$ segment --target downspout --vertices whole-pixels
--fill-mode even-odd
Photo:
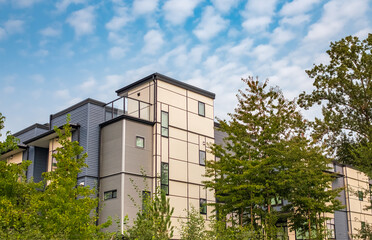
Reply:
[[[154,192],[156,192],[157,188],[157,152],[157,137],[158,139],[157,132],[157,81],[155,73],[152,77],[152,81],[154,82],[154,110],[155,134],[155,177],[154,175],[155,181],[155,187]]]
[[[101,155],[100,157],[101,149],[101,128],[99,125],[99,130],[98,149],[98,173],[97,180],[98,178],[97,185],[97,192],[98,204],[96,210],[96,212],[97,216],[99,216],[100,203],[100,170],[100,163]],[[97,217],[96,224],[98,226],[99,224],[99,217]],[[79,131],[80,133],[80,129],[79,127]],[[80,134],[79,135],[80,137]]]
[[[344,166],[344,180],[345,190],[346,210],[347,218],[348,234],[349,239],[352,239],[352,232],[351,217],[350,200],[349,192],[348,179],[347,172],[347,168],[348,167]],[[346,196],[347,194],[347,198]]]

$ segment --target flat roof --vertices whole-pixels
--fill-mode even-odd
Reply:
[[[191,91],[205,96],[210,98],[215,99],[215,94],[211,92],[205,90],[185,83],[180,81],[161,74],[159,73],[154,73],[137,81],[122,88],[117,90],[116,93],[119,95],[124,92],[139,85],[151,80],[155,78],[160,80],[171,84]]]
[[[27,148],[27,146],[23,144],[18,144],[18,148],[17,149],[13,149],[1,154],[0,156],[0,160],[3,160],[11,156],[20,152],[22,152],[26,150]]]
[[[54,138],[58,136],[54,129],[39,135],[24,142],[24,144],[26,144],[30,146],[34,146],[38,147],[47,148],[49,147],[49,140]],[[73,131],[79,127],[79,125],[77,124],[70,124],[70,125]],[[58,128],[63,130],[63,126],[62,126]]]
[[[64,115],[84,105],[89,103],[104,107],[103,106],[107,105],[106,104],[106,103],[90,98],[88,98],[84,100],[63,110],[54,114],[51,114],[51,117],[52,119],[57,117],[60,116]]]
[[[49,130],[49,124],[47,123],[44,124],[36,123],[28,127],[13,134],[12,135],[16,137],[22,134],[32,130],[36,128],[45,129],[45,130]]]

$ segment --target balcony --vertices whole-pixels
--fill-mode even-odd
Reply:
[[[104,108],[105,110],[105,121],[107,121],[122,115],[125,115],[145,120],[149,121],[153,121],[153,115],[151,111],[152,107],[152,104],[148,103],[135,99],[127,97],[121,97],[119,98],[114,100],[106,104]]]

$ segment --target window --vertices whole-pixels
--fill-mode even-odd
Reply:
[[[328,234],[328,239],[335,239],[335,226],[334,219],[330,219],[326,221],[326,223]]]
[[[104,200],[108,200],[110,199],[117,198],[117,190],[112,190],[110,191],[104,192]]]
[[[136,147],[143,148],[144,148],[144,138],[142,137],[136,136]]]
[[[150,197],[150,192],[148,191],[142,191],[142,210],[145,211],[146,211],[147,208],[149,203]]]
[[[271,205],[273,206],[278,205],[282,205],[283,202],[281,198],[279,198],[273,197],[271,200]]]
[[[51,171],[54,171],[57,167],[57,161],[54,155],[58,153],[58,152],[57,150],[53,150],[52,152],[51,167]]]
[[[161,188],[168,196],[169,192],[169,167],[168,163],[161,162]]]
[[[206,199],[204,199],[200,198],[200,214],[207,214],[207,204]]]
[[[358,197],[360,201],[363,201],[363,192],[362,191],[358,191]]]
[[[162,111],[161,114],[161,135],[165,137],[168,137],[169,135],[169,117],[168,112],[166,112]]]
[[[198,113],[199,115],[204,117],[205,115],[205,103],[201,102],[198,102]]]
[[[205,166],[206,152],[201,150],[199,150],[199,164]]]
[[[366,227],[366,223],[365,222],[361,222],[361,230],[364,230]]]

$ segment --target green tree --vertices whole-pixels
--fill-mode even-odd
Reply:
[[[16,149],[19,142],[19,140],[10,134],[9,130],[6,134],[6,137],[4,142],[1,142],[0,140],[0,154],[1,154],[10,150]],[[4,127],[5,118],[0,112],[0,137],[2,136],[1,131]]]
[[[84,150],[77,141],[71,141],[72,134],[70,125],[69,124],[70,118],[68,115],[67,121],[62,130],[56,127],[54,129],[57,133],[61,147],[57,148],[57,152],[52,155],[57,161],[56,169],[52,171],[43,173],[44,181],[44,186],[43,193],[39,198],[38,216],[40,220],[39,225],[45,239],[78,239],[99,238],[105,236],[99,230],[110,225],[110,221],[98,226],[96,224],[98,217],[96,210],[99,201],[96,195],[96,190],[88,186],[82,186],[77,183],[77,178],[83,167],[88,167],[85,161],[88,153],[83,153]]]
[[[229,114],[231,121],[219,120],[220,125],[219,130],[227,134],[224,140],[224,145],[213,145],[211,149],[217,160],[213,161],[207,161],[207,175],[210,180],[205,183],[209,187],[215,189],[217,198],[220,203],[216,203],[216,209],[223,219],[229,216],[230,225],[248,226],[251,232],[263,230],[265,239],[275,239],[279,233],[277,223],[290,217],[294,212],[285,213],[281,211],[276,211],[273,206],[285,199],[298,200],[289,192],[298,190],[301,186],[293,179],[311,180],[305,171],[298,171],[305,166],[312,167],[305,161],[318,161],[314,165],[319,167],[320,171],[325,171],[330,160],[322,156],[321,151],[316,151],[313,143],[306,138],[307,124],[297,109],[295,102],[286,100],[278,88],[269,88],[267,82],[261,83],[253,78],[243,79],[247,86],[246,91],[239,91],[238,98],[238,106],[233,114]],[[331,178],[324,174],[320,174],[316,180],[326,182],[330,185]],[[325,184],[312,186],[318,194],[325,191]],[[323,208],[322,210],[338,209],[331,203],[329,209]],[[335,193],[327,191],[325,194],[331,198]],[[315,200],[317,195],[311,195]],[[300,201],[295,203],[300,207]]]
[[[174,228],[171,224],[171,217],[175,208],[170,207],[169,199],[167,199],[166,194],[158,188],[155,194],[146,196],[142,196],[142,192],[140,198],[144,197],[143,202],[143,209],[138,209],[137,216],[132,226],[129,226],[128,225],[123,237],[126,239],[145,240],[153,239],[154,240],[167,240],[173,237]],[[137,206],[139,204],[134,204]]]
[[[187,212],[187,221],[181,221],[180,235],[182,240],[203,240],[207,239],[207,236],[205,226],[205,220],[203,216],[192,206],[190,211]]]
[[[330,44],[330,48],[327,52],[331,61],[327,64],[314,65],[313,69],[306,71],[309,77],[314,79],[314,84],[315,89],[310,94],[302,93],[298,101],[301,106],[307,109],[315,104],[324,104],[322,108],[323,119],[316,118],[313,125],[314,129],[314,138],[321,139],[329,146],[329,152],[331,155],[335,154],[337,160],[341,162],[351,164],[368,175],[371,179],[372,175],[372,34],[368,34],[366,39],[360,40],[356,37],[349,36]]]

